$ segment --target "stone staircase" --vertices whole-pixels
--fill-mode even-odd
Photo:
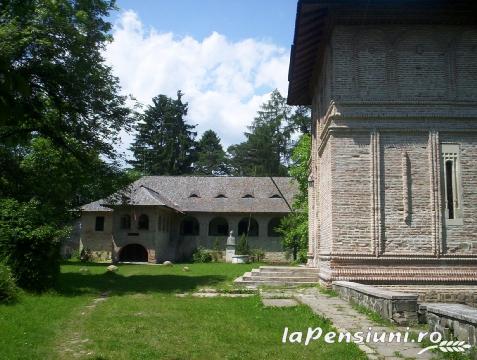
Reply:
[[[312,285],[317,285],[319,278],[317,268],[304,267],[276,266],[260,266],[260,269],[253,269],[235,280],[234,283],[238,285],[243,285],[253,287],[264,285],[269,286],[289,286]]]

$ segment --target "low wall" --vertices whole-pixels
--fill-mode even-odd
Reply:
[[[417,295],[392,291],[385,289],[357,283],[344,281],[336,281],[332,283],[332,288],[338,293],[340,297],[352,303],[359,304],[380,314],[383,318],[388,319],[400,325],[405,325],[417,323],[418,319],[417,314],[418,310]]]
[[[436,331],[441,333],[447,341],[455,339],[464,341],[474,346],[477,345],[477,309],[466,305],[460,304],[432,303],[425,303],[419,305],[419,312],[421,321],[428,323],[430,331]]]

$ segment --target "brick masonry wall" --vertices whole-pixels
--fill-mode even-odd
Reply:
[[[446,99],[475,100],[477,91],[475,85],[477,77],[477,29],[454,26],[420,26],[384,25],[371,27],[345,26],[336,26],[333,32],[331,43],[333,58],[333,92],[332,96],[333,100],[350,99],[390,100],[403,99],[427,99],[442,100]]]
[[[333,170],[332,204],[333,230],[333,243],[332,250],[339,253],[348,252],[372,253],[371,230],[371,222],[370,217],[371,211],[371,179],[369,170],[370,164],[370,133],[353,135],[347,134],[333,135],[334,150],[332,155],[336,164]]]
[[[314,195],[317,200],[313,227],[320,232],[310,234],[316,248],[314,258],[320,262],[322,280],[354,278],[385,281],[387,271],[393,281],[399,281],[399,276],[391,276],[389,270],[394,264],[404,268],[408,263],[419,280],[439,281],[463,278],[477,280],[477,273],[472,277],[470,267],[477,265],[475,232],[477,221],[477,85],[477,29],[460,27],[405,26],[397,25],[367,27],[335,26],[325,56],[321,74],[314,80],[316,85],[313,106],[316,134],[314,138],[312,171],[315,180]],[[460,145],[462,183],[464,198],[464,225],[447,227],[444,220],[440,144],[446,142]],[[371,266],[366,258],[370,256],[374,259]],[[452,259],[449,263],[442,262],[447,258]],[[418,257],[426,258],[425,264]]]
[[[384,208],[383,219],[383,225],[385,229],[383,238],[384,248],[384,253],[405,254],[426,253],[432,253],[431,223],[430,222],[432,215],[431,211],[430,184],[428,141],[428,133],[411,133],[407,134],[391,132],[381,135],[381,148],[384,170],[381,174],[381,180],[383,192],[382,197],[382,204]],[[407,174],[403,174],[403,161],[408,163]],[[406,208],[410,210],[408,216],[404,215]],[[406,183],[408,189],[404,189]],[[403,200],[407,197],[407,202]]]

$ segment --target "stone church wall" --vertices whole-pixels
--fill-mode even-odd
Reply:
[[[309,263],[320,266],[322,280],[398,281],[416,276],[417,281],[431,280],[440,281],[477,279],[471,268],[476,265],[477,197],[477,30],[458,26],[421,26],[381,25],[361,27],[348,25],[336,25],[325,51],[320,72],[314,81],[316,85],[313,103],[314,139],[311,170],[313,184],[310,199],[317,198],[316,208],[311,207],[313,219],[312,227],[320,231],[310,231]],[[453,144],[459,147],[460,177],[462,197],[462,224],[448,223],[445,217],[445,189],[443,183],[442,144]],[[396,270],[394,275],[389,272],[390,266]],[[403,277],[407,270],[411,271],[410,276]]]

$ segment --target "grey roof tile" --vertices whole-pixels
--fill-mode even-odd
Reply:
[[[296,184],[291,178],[283,177],[274,177],[273,181],[268,177],[218,177],[196,176],[145,176],[133,183],[125,191],[117,193],[99,203],[114,206],[123,203],[125,193],[129,204],[148,206],[166,206],[182,212],[265,212],[286,213],[290,211],[287,204],[291,204],[298,190]],[[286,201],[280,197],[280,192],[285,197]],[[224,195],[226,198],[217,198],[218,195]],[[254,197],[248,198],[243,197],[249,194]],[[84,209],[91,204],[83,206]]]

